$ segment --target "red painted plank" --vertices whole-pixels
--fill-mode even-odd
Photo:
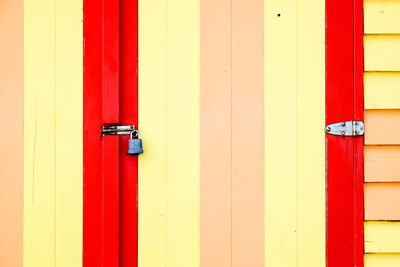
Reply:
[[[133,125],[138,125],[138,27],[138,4],[137,0],[120,0],[120,120],[121,124]],[[126,155],[128,146],[128,136],[121,136],[120,139],[120,267],[133,267],[137,266],[137,245],[138,209],[137,211],[138,157],[131,157]]]
[[[364,153],[364,137],[356,137],[354,140],[354,216],[354,256],[355,266],[360,267],[364,267]],[[354,0],[354,120],[364,121],[364,80],[363,76],[364,70],[364,56],[363,37],[364,33],[363,12],[363,0]]]
[[[100,130],[104,123],[119,123],[119,2],[111,0],[96,1],[92,0],[85,0],[84,5],[84,137],[84,241],[83,262],[84,266],[115,267],[119,266],[119,141],[117,136],[100,137]]]
[[[362,239],[362,200],[362,147],[363,137],[347,137],[335,136],[326,134],[327,147],[326,151],[327,163],[327,235],[326,248],[327,266],[331,267],[354,266],[363,266],[361,245]],[[350,1],[346,0],[326,0],[326,124],[351,120],[362,120],[363,106],[362,61],[362,28],[362,0],[356,0]]]

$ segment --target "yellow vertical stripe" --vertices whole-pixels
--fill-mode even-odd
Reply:
[[[324,1],[299,0],[285,1],[265,1],[265,155],[265,252],[266,266],[325,266],[325,212],[324,131],[323,133],[325,113],[324,105],[325,79],[324,57],[325,49],[324,45],[325,33]]]
[[[167,7],[167,100],[166,114],[167,124],[167,228],[167,267],[199,267],[200,246],[199,242],[200,202],[199,162],[200,158],[199,139],[199,126],[200,122],[199,113],[200,96],[199,92],[200,82],[200,24],[199,12],[200,6],[199,0],[188,1],[184,0],[167,0]]]
[[[23,258],[24,266],[81,266],[82,244],[82,99],[83,90],[82,81],[82,0],[25,0],[24,5],[24,143],[24,201]]]
[[[55,0],[24,0],[24,7],[24,207],[23,240],[23,261],[24,267],[49,266],[55,266],[55,163],[55,77]]]
[[[82,168],[83,162],[83,79],[83,48],[82,41],[83,31],[82,16],[83,0],[56,0],[56,82],[56,107],[55,111],[56,117],[56,231],[56,267],[77,267],[82,266],[82,243],[83,185],[83,172]]]
[[[139,10],[139,126],[143,137],[145,154],[139,158],[139,266],[143,267],[147,266],[194,267],[199,266],[199,71],[199,38],[200,34],[199,19],[199,1],[169,0],[140,2]]]
[[[142,267],[153,266],[166,266],[166,183],[167,160],[166,155],[166,121],[166,73],[166,0],[148,0],[139,2],[139,102],[139,127],[143,141],[144,154],[139,157],[139,179],[138,183],[139,189],[139,194],[138,256],[138,266]]]

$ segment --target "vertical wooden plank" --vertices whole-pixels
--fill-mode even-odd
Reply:
[[[316,267],[325,266],[325,239],[326,233],[325,222],[325,137],[323,131],[325,120],[325,48],[324,44],[325,36],[325,0],[298,0],[297,5],[297,96],[297,135],[293,133],[291,138],[297,138],[297,177],[298,194],[297,199],[298,255],[297,266],[306,267]]]
[[[102,266],[106,267],[110,266],[115,267],[119,266],[119,139],[114,136],[104,136],[102,140],[102,224],[103,238],[102,257],[103,259]],[[103,33],[102,40],[103,48],[102,59],[103,57],[102,117],[103,123],[119,123],[119,1],[109,0],[103,0],[103,12],[102,21]]]
[[[1,149],[0,158],[0,212],[1,216],[0,225],[0,265],[6,267],[22,267],[22,228],[23,174],[23,1],[7,0],[0,3],[0,31],[3,37],[0,45],[0,122],[10,130],[0,131],[0,145]]]
[[[55,155],[55,139],[56,135],[55,110],[55,0],[25,0],[24,5],[24,195],[23,262],[25,267],[44,266],[55,266],[56,257],[55,213],[56,209],[55,202]]]
[[[297,266],[298,252],[297,197],[298,192],[297,169],[297,78],[297,45],[295,40],[297,33],[297,23],[296,0],[286,1],[265,1],[265,8],[265,252],[266,266]]]
[[[189,1],[185,0],[168,0],[166,8],[167,12],[166,23],[166,58],[167,76],[166,85],[167,95],[166,118],[167,122],[166,126],[167,132],[166,146],[167,168],[166,172],[167,186],[167,222],[167,267],[199,267],[200,247],[199,235],[200,227],[200,182],[199,178],[200,162],[200,146],[199,142],[200,128],[200,94],[199,90],[200,84],[200,0]]]
[[[138,125],[138,40],[138,4],[137,0],[121,0],[120,5],[120,43],[119,47],[120,51],[120,94],[119,99],[120,121],[121,125]],[[119,233],[120,251],[120,266],[128,266],[137,267],[137,251],[138,219],[137,215],[138,177],[138,157],[127,156],[128,142],[130,136],[119,136],[119,144],[120,148],[119,158],[120,162],[119,169],[119,186],[120,194],[119,225],[120,229]]]
[[[231,34],[232,28],[231,18],[232,6],[231,0],[219,1],[207,0],[201,2],[201,61],[200,114],[200,145],[201,217],[200,221],[201,235],[200,261],[201,266],[218,267],[232,267],[232,228],[231,224],[232,214],[231,210],[232,204],[232,179],[232,150],[231,146],[232,142],[231,134],[232,120],[231,114],[232,104],[231,80],[233,75],[231,71],[232,65],[231,54],[232,38]]]
[[[232,7],[232,266],[264,266],[264,59],[264,28],[263,19],[264,1],[260,0],[245,1],[241,0],[232,0]]]
[[[56,178],[56,261],[55,266],[59,267],[76,266],[82,266],[82,208],[83,172],[82,168],[83,134],[82,122],[83,116],[83,85],[82,81],[83,75],[83,49],[82,16],[83,0],[56,0],[56,65],[55,96],[56,106],[55,110],[56,118],[56,147],[55,162],[56,168],[55,172]]]
[[[166,132],[167,118],[166,109],[167,105],[166,90],[167,71],[166,66],[166,38],[167,34],[166,21],[167,17],[166,0],[161,1],[155,0],[139,1],[139,93],[139,126],[143,140],[143,147],[145,152],[139,159],[138,192],[139,204],[138,227],[139,234],[138,241],[138,267],[155,266],[166,267],[167,243],[166,239],[167,233],[166,185],[167,181],[167,155]]]
[[[99,4],[97,0],[84,0],[84,82],[83,99],[84,103],[83,108],[83,166],[84,170],[83,213],[83,266],[102,266],[102,259],[101,255],[103,238],[102,223],[101,224],[102,216],[102,154],[101,137],[99,131],[103,125],[102,116],[102,99],[103,59],[100,55],[103,53],[102,34],[102,26],[101,19],[103,12],[103,5]]]

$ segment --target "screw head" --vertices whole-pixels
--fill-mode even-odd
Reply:
[[[341,126],[346,126],[346,122],[343,122],[342,121]]]
[[[328,125],[328,127],[326,127],[326,131],[329,132],[331,131],[331,129]]]
[[[355,135],[358,136],[359,134],[359,132],[357,131],[355,131]]]
[[[345,131],[341,131],[341,135],[344,136],[345,136]]]
[[[364,127],[362,126],[359,128],[362,130],[364,130]]]

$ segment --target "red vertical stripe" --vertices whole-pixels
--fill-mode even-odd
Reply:
[[[84,266],[119,267],[119,141],[117,136],[109,136],[101,137],[100,131],[103,124],[112,123],[119,123],[119,2],[112,0],[97,1],[93,0],[86,0],[84,4],[84,136],[84,247],[83,262]]]
[[[138,125],[138,47],[138,5],[137,0],[120,0],[120,100],[120,120],[121,124],[133,125]],[[129,136],[121,136],[120,139],[120,267],[132,267],[137,266],[137,200],[138,168],[138,158],[126,156]]]
[[[331,267],[356,266],[362,266],[362,256],[360,252],[360,245],[362,241],[362,221],[360,221],[360,212],[362,212],[362,201],[360,179],[362,175],[362,145],[362,137],[347,137],[335,136],[326,134],[327,150],[326,149],[327,164],[327,266]],[[337,1],[327,0],[326,5],[326,124],[352,120],[362,120],[362,75],[360,79],[360,60],[362,60],[362,53],[360,59],[360,40],[360,27],[363,27],[360,23],[360,3],[362,13],[362,1],[356,0],[352,1],[342,0]]]

